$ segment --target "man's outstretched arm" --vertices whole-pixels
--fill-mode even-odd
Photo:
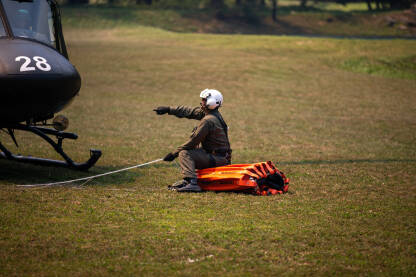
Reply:
[[[195,108],[183,106],[172,107],[164,106],[160,106],[153,110],[159,115],[162,115],[167,113],[170,115],[174,115],[179,118],[184,118],[200,120],[205,116],[205,112],[199,107],[193,107]]]

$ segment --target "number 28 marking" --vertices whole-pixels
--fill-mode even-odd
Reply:
[[[20,72],[31,71],[35,71],[37,67],[40,70],[45,71],[49,71],[51,70],[51,66],[48,64],[46,59],[42,57],[38,56],[34,56],[33,59],[35,63],[36,68],[33,66],[29,66],[31,62],[31,60],[29,57],[23,56],[18,56],[20,57],[16,57],[15,60],[17,62],[23,60],[24,60],[24,62],[21,66],[20,68]]]

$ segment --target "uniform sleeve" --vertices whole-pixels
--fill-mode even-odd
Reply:
[[[211,124],[209,121],[203,120],[197,128],[192,134],[189,140],[185,143],[177,148],[177,150],[172,153],[176,155],[182,150],[188,150],[195,149],[205,138],[208,134],[211,128]]]
[[[182,106],[179,106],[175,107],[169,107],[169,111],[168,114],[170,115],[174,115],[179,118],[185,118],[192,119],[201,120],[205,115],[204,111],[199,107],[192,108],[190,107]]]

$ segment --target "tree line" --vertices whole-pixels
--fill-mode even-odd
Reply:
[[[385,9],[399,9],[410,8],[416,1],[414,0],[364,0],[366,1],[358,0],[337,0],[333,1],[329,0],[300,0],[301,4],[300,5],[304,7],[306,6],[307,2],[335,2],[341,4],[346,5],[349,3],[354,3],[365,2],[367,5],[369,11],[373,10],[374,8],[378,10]]]
[[[373,10],[373,6],[377,9],[387,9],[406,8],[410,8],[412,4],[416,2],[415,0],[359,0],[298,0],[300,7],[306,7],[307,3],[310,2],[316,3],[321,2],[333,2],[345,5],[349,3],[366,2],[369,10]],[[269,2],[269,5],[273,7],[278,5],[278,0],[234,0],[234,5],[239,6],[245,5],[264,6]],[[230,2],[223,0],[210,0],[206,1],[208,5],[214,8],[222,8],[226,6],[226,2]],[[163,1],[164,0],[136,0],[136,4],[142,4],[151,5],[155,2]],[[165,1],[170,1],[166,0]]]
[[[107,4],[116,4],[119,2],[150,6],[174,6],[180,8],[205,7],[214,10],[217,17],[225,17],[227,13],[231,9],[238,9],[242,11],[244,17],[249,18],[254,14],[253,11],[261,9],[267,9],[271,10],[271,15],[274,21],[277,21],[277,16],[279,0],[194,0],[190,1],[178,0],[107,0]],[[387,9],[404,9],[409,8],[416,3],[416,0],[337,0],[293,0],[293,2],[298,4],[301,9],[306,9],[309,2],[310,3],[318,3],[322,2],[329,3],[336,3],[346,5],[350,3],[366,3],[369,11]],[[90,0],[66,0],[68,4],[88,4]]]

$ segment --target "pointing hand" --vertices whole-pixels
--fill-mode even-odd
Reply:
[[[155,109],[152,110],[155,111],[158,115],[162,115],[168,113],[170,109],[168,108],[170,107],[164,106],[160,106]]]

